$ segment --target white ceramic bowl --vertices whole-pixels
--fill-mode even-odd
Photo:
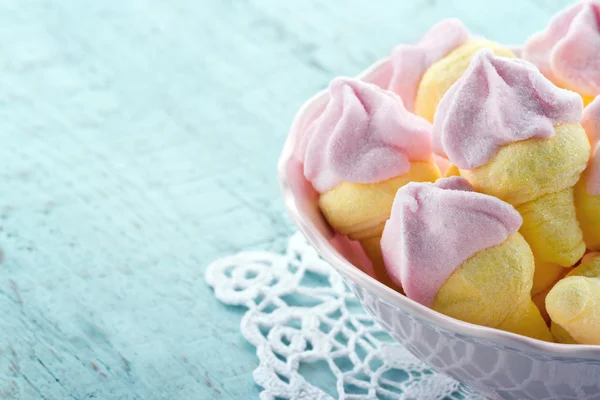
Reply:
[[[317,204],[318,196],[303,176],[301,164],[294,154],[295,142],[307,126],[322,110],[327,100],[326,93],[321,92],[304,104],[296,116],[279,162],[279,178],[286,206],[297,226],[324,259],[337,269],[360,300],[365,309],[400,343],[431,367],[452,377],[491,398],[516,399],[600,399],[600,346],[568,345],[549,343],[498,330],[466,323],[440,314],[413,301],[385,286],[356,266],[357,262],[351,246],[334,234],[322,217]],[[391,74],[390,61],[386,59],[376,63],[358,78],[386,87]]]

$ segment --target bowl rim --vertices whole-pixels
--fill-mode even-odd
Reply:
[[[285,205],[293,221],[317,252],[342,275],[350,279],[356,284],[388,303],[435,325],[459,334],[497,343],[504,346],[508,346],[544,357],[552,356],[573,359],[600,360],[600,345],[565,344],[546,342],[509,332],[465,322],[445,315],[426,307],[391,289],[352,264],[337,252],[324,236],[319,233],[312,222],[300,212],[287,175],[287,165],[293,156],[294,146],[293,138],[295,133],[303,123],[308,114],[325,101],[327,94],[326,90],[322,90],[309,99],[302,105],[294,118],[278,162],[278,180]],[[378,61],[356,76],[357,79],[364,79],[391,61],[388,57]]]

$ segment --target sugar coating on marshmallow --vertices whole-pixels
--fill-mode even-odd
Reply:
[[[318,192],[323,193],[345,181],[364,184],[381,182],[408,173],[411,161],[432,161],[431,138],[431,124],[406,110],[400,98],[395,94],[372,84],[349,78],[335,78],[329,86],[330,99],[324,111],[307,130],[304,154],[304,174]]]
[[[597,96],[585,109],[581,121],[582,126],[586,132],[592,146],[592,153],[587,170],[586,183],[587,192],[592,195],[600,195],[600,96]]]
[[[523,222],[520,214],[510,205],[494,197],[472,191],[472,187],[463,177],[441,178],[435,184],[411,182],[397,191],[390,218],[386,224],[381,240],[382,250],[387,270],[391,278],[403,287],[408,297],[426,306],[431,306],[439,290],[452,273],[476,253],[503,243],[509,236],[518,231]]]
[[[527,40],[524,46],[523,58],[535,64],[543,74],[556,83],[562,86],[588,96],[594,96],[600,94],[600,0],[580,2],[558,13],[550,22],[546,30],[536,34]]]
[[[448,91],[441,100],[435,116],[433,131],[433,147],[435,152],[448,158],[450,162],[463,169],[473,169],[483,165],[492,159],[501,147],[511,143],[528,139],[542,139],[551,137],[554,133],[553,126],[560,123],[579,122],[583,109],[582,97],[573,92],[559,88],[541,74],[533,64],[522,60],[495,56],[490,49],[482,49],[474,56],[467,71]]]
[[[414,103],[421,78],[430,66],[447,55],[452,51],[467,42],[471,37],[470,33],[461,21],[457,19],[445,19],[432,27],[423,37],[419,43],[415,45],[401,44],[395,47],[392,52],[391,57],[393,68],[393,74],[388,89],[398,94],[402,99],[406,108],[410,111],[414,111]]]

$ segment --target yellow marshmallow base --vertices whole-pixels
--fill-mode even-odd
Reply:
[[[472,170],[460,169],[460,174],[472,183],[476,190],[499,198],[515,206],[523,217],[524,221],[521,231],[530,244],[538,263],[552,263],[567,267],[574,265],[583,255],[585,251],[582,234],[576,215],[572,186],[576,184],[587,165],[590,154],[590,145],[586,134],[581,125],[574,123],[555,125],[555,135],[547,139],[533,139],[521,141],[502,147],[493,159],[484,165]]]
[[[546,307],[553,323],[553,329],[558,340],[562,342],[574,341],[581,344],[600,344],[600,257],[596,256],[584,260],[581,265],[571,271],[568,276],[557,283],[548,294],[546,298]]]
[[[551,328],[551,332],[554,337],[556,342],[564,344],[577,344],[577,343],[568,332],[558,325],[554,323],[552,323]]]
[[[536,262],[532,291],[532,299],[539,310],[547,325],[550,326],[551,320],[546,308],[545,300],[549,292],[558,281],[566,276],[567,274],[573,268],[564,268],[555,264],[540,264]]]
[[[446,56],[430,66],[424,74],[419,84],[415,100],[415,113],[433,123],[436,110],[441,99],[447,91],[463,74],[467,69],[473,56],[480,50],[484,48],[490,48],[496,56],[501,56],[513,58],[516,57],[512,51],[496,43],[485,40],[471,40],[454,50]]]
[[[579,123],[555,125],[555,135],[547,139],[532,139],[516,142],[500,148],[494,158],[484,165],[472,170],[461,169],[460,173],[474,185],[478,191],[495,196],[515,206],[534,200],[546,194],[558,192],[575,185],[586,167],[590,156],[590,145],[586,133]]]
[[[574,188],[575,196],[575,202],[577,214],[583,234],[583,238],[586,245],[589,250],[596,251],[600,251],[600,195],[592,195],[587,192],[586,185],[586,175],[585,172],[581,179]]]
[[[568,188],[562,191],[545,195],[537,199],[516,207],[523,218],[523,224],[520,231],[530,245],[539,265],[552,263],[567,267],[571,267],[585,254],[586,248],[581,230],[577,219],[572,188]]]
[[[460,176],[460,172],[459,168],[454,165],[455,164],[450,164],[446,170],[444,174],[444,177],[449,177]]]
[[[372,262],[377,279],[383,283],[399,291],[397,286],[392,283],[385,269],[380,247],[380,239],[385,223],[389,218],[393,202],[398,189],[410,182],[434,182],[442,175],[437,165],[432,161],[430,162],[412,162],[410,171],[403,175],[385,181],[372,184],[363,184],[344,182],[320,196],[319,205],[326,219],[335,230],[353,240],[358,240]]]
[[[546,341],[553,341],[552,335],[540,313],[532,301],[530,292],[533,284],[534,258],[529,246],[521,234],[515,233],[499,245],[477,253],[458,268],[441,287],[436,296],[432,308],[444,314],[467,322],[505,330]]]

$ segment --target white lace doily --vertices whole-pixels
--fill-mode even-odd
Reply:
[[[286,255],[264,252],[245,252],[215,261],[206,270],[205,278],[219,300],[229,305],[240,305],[248,308],[241,322],[241,333],[255,348],[260,362],[253,375],[255,382],[264,389],[259,396],[263,400],[294,399],[371,399],[387,400],[396,399],[477,399],[481,398],[450,378],[431,370],[388,336],[370,316],[366,315],[337,272],[317,255],[301,234],[297,233],[289,239]],[[318,387],[315,381],[324,382],[323,376],[331,376],[331,387]],[[312,379],[316,373],[320,374],[320,379]]]

